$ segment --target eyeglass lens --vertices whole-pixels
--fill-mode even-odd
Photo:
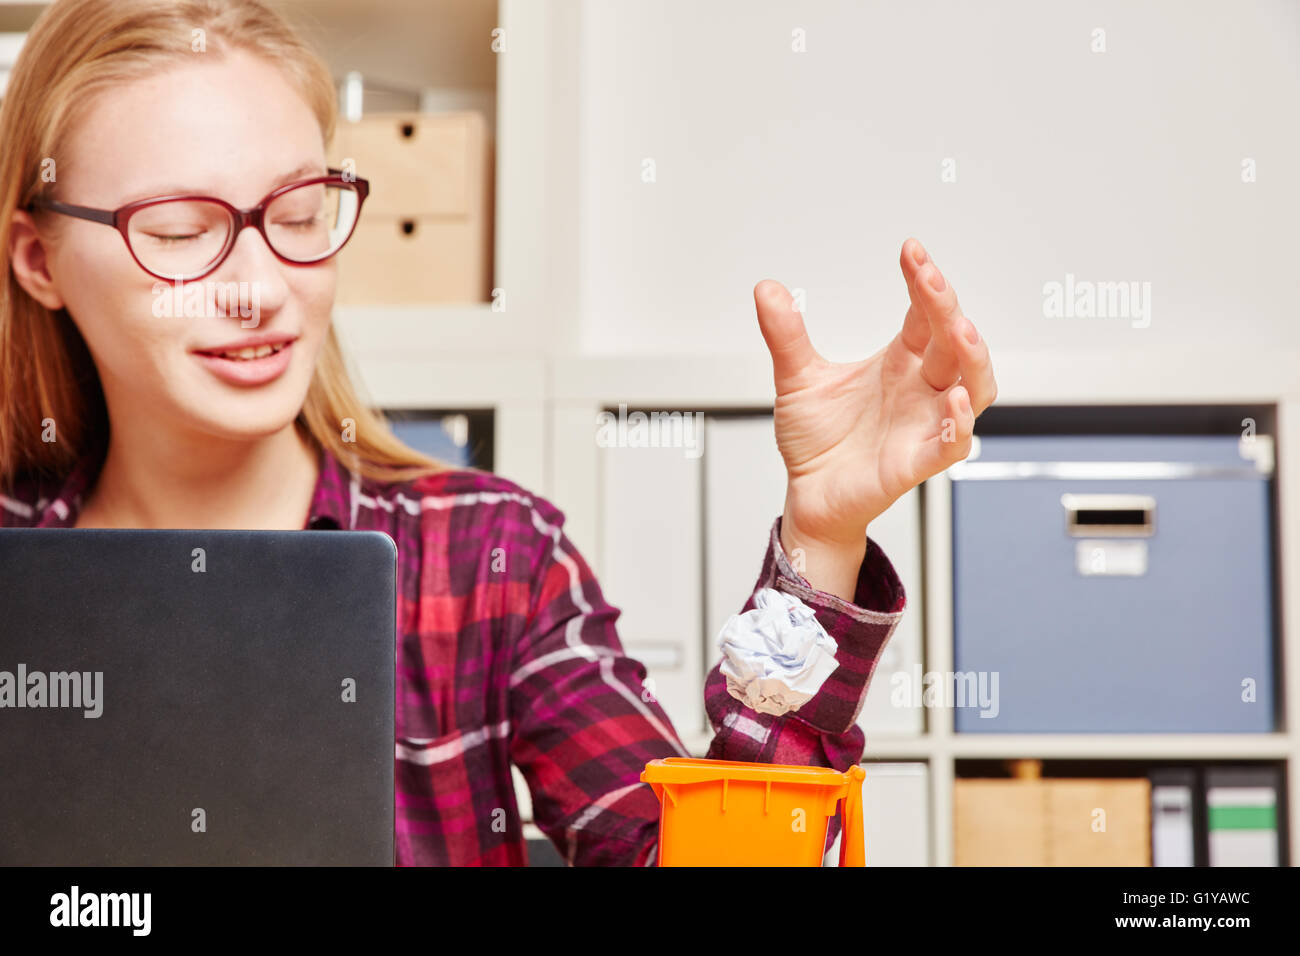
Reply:
[[[226,247],[235,220],[224,206],[205,200],[176,200],[143,207],[130,217],[128,229],[132,251],[143,266],[151,272],[171,278],[181,279],[202,273],[218,259]],[[305,184],[280,194],[266,206],[262,220],[268,244],[282,257],[298,263],[316,262],[335,253],[348,238],[359,211],[358,194],[349,187],[328,183]]]

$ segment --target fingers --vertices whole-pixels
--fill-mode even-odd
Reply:
[[[773,360],[774,376],[778,392],[782,390],[782,384],[791,382],[809,365],[821,360],[808,337],[802,316],[794,309],[792,296],[780,283],[773,280],[764,280],[755,287],[754,294],[760,329]]]
[[[960,373],[960,358],[951,336],[961,315],[955,292],[946,281],[921,243],[910,236],[904,243],[900,258],[900,265],[907,283],[911,303],[904,321],[902,339],[906,347],[915,354],[922,356],[922,377],[931,387],[943,391],[956,382]]]
[[[955,291],[931,260],[919,268],[914,284],[920,307],[928,319],[931,335],[922,357],[921,373],[924,380],[935,390],[945,390],[956,382],[960,373],[960,365],[954,335],[962,315]]]
[[[930,338],[930,327],[928,319],[918,300],[914,285],[916,275],[921,266],[928,260],[928,255],[920,242],[914,238],[909,238],[904,242],[900,257],[900,264],[908,289],[911,302],[905,317],[901,337],[906,347],[916,355],[921,355]]]
[[[908,286],[911,303],[904,322],[902,337],[908,349],[923,357],[922,376],[931,387],[943,391],[960,379],[967,389],[975,415],[980,414],[994,402],[997,392],[988,348],[971,321],[962,312],[955,293],[918,240],[909,237],[904,243],[900,261]]]
[[[957,324],[955,341],[961,380],[968,392],[975,415],[979,415],[995,401],[997,394],[997,387],[993,372],[988,346],[968,317],[962,317]]]
[[[919,476],[918,480],[924,480],[935,475],[968,456],[971,450],[975,415],[970,396],[963,385],[957,384],[938,397],[940,414],[938,433],[917,445],[913,453],[913,473]]]

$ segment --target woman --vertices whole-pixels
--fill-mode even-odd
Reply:
[[[396,858],[402,864],[521,864],[526,858],[509,765],[518,765],[531,788],[536,822],[571,864],[651,864],[655,859],[659,804],[638,775],[650,759],[686,753],[663,710],[643,688],[644,668],[622,654],[612,608],[563,531],[557,508],[503,477],[443,466],[404,447],[355,395],[330,324],[338,252],[364,202],[365,183],[328,173],[324,159],[337,108],[330,73],[277,16],[255,0],[56,0],[29,35],[0,113],[0,250],[7,272],[0,308],[0,512],[7,527],[357,529],[386,531],[399,547]],[[815,353],[787,291],[770,280],[754,289],[759,325],[774,361],[776,440],[790,477],[783,511],[772,527],[759,581],[802,599],[837,643],[836,668],[809,702],[781,716],[751,710],[730,694],[716,665],[705,687],[716,758],[849,767],[862,757],[864,737],[855,724],[872,670],[902,611],[905,595],[890,563],[866,534],[869,523],[905,491],[968,454],[974,419],[996,396],[988,351],[920,243],[907,240],[900,261],[912,302],[898,336],[861,363],[832,364]]]

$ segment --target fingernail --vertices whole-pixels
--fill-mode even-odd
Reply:
[[[931,277],[930,282],[932,289],[936,292],[942,292],[946,288],[946,284],[942,275],[936,268]]]
[[[916,251],[914,255],[916,264],[918,268],[928,261],[928,254],[924,247],[918,242]]]
[[[965,319],[965,323],[963,331],[965,336],[969,343],[973,345],[979,343],[979,333],[973,324],[969,319]]]

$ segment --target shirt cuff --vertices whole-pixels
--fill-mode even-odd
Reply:
[[[782,517],[778,516],[771,529],[771,545],[775,559],[777,588],[796,596],[811,606],[833,610],[856,622],[895,623],[905,608],[906,600],[905,590],[892,564],[875,541],[868,537],[866,552],[857,577],[854,599],[851,603],[836,595],[817,590],[794,568],[783,548],[780,536]]]
[[[888,642],[902,616],[906,601],[903,585],[891,563],[877,544],[868,538],[868,546],[858,575],[853,603],[814,588],[791,564],[780,543],[781,518],[777,517],[772,528],[770,544],[774,558],[773,587],[797,597],[814,610],[818,621],[837,644],[836,669],[812,698],[788,715],[824,734],[844,734],[852,731],[863,706],[871,677]]]

